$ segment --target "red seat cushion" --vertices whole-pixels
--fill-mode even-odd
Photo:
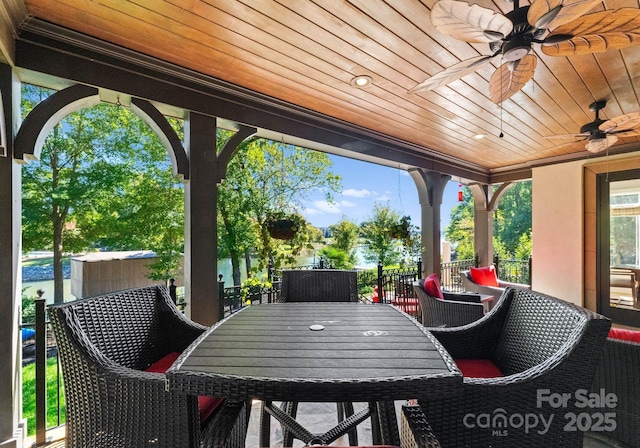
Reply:
[[[223,400],[222,398],[206,396],[198,396],[198,407],[200,418],[200,422],[202,423],[206,421],[217,407]],[[179,356],[180,352],[171,352],[152,364],[145,370],[149,372],[160,373],[165,373],[171,366]]]
[[[438,298],[444,301],[444,296],[441,287],[437,274],[433,273],[426,277],[424,281],[423,288],[428,295],[432,297]]]
[[[640,331],[636,330],[632,330],[616,328],[611,328],[608,336],[611,338],[628,341],[640,343]]]
[[[464,377],[471,378],[491,378],[502,377],[503,375],[499,368],[491,361],[487,359],[456,359],[454,360]]]
[[[471,267],[470,272],[471,279],[474,283],[485,286],[492,286],[497,287],[499,286],[496,273],[495,268],[492,264],[491,266],[483,267],[479,268]]]

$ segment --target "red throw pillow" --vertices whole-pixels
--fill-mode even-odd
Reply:
[[[454,360],[464,377],[471,378],[491,378],[502,377],[503,375],[499,368],[490,360],[486,359],[456,359]]]
[[[204,423],[223,400],[223,398],[206,396],[198,396],[198,408],[201,423]],[[160,373],[165,373],[171,366],[179,356],[180,352],[171,352],[152,364],[145,370],[149,372]]]
[[[495,267],[492,265],[485,267],[478,268],[472,267],[470,269],[470,273],[471,279],[474,283],[485,286],[491,286],[498,287],[499,285],[497,280],[497,276],[495,271]]]
[[[640,331],[616,328],[611,328],[608,336],[611,338],[628,341],[640,343]]]
[[[444,301],[444,297],[439,280],[437,275],[434,273],[426,277],[423,286],[423,288],[428,295],[432,297],[438,298]]]

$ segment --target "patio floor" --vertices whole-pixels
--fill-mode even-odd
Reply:
[[[336,422],[336,412],[335,405],[328,403],[301,403],[299,409],[298,420],[309,430],[313,432],[324,432],[332,422]],[[253,405],[246,442],[246,448],[258,448],[258,427],[260,419],[260,402],[255,401]],[[625,448],[623,445],[599,436],[588,434],[582,448]],[[45,446],[48,448],[65,448],[64,437],[64,426],[48,432],[51,442]],[[358,441],[360,445],[366,445],[371,443],[371,431],[369,419],[358,426]],[[282,435],[279,424],[272,420],[271,439],[271,447],[282,448]],[[334,445],[348,446],[348,440],[346,436],[333,443]],[[35,447],[35,437],[29,437],[25,447]],[[302,447],[303,443],[296,440],[292,446],[296,447]],[[402,403],[398,402],[396,406],[398,413]],[[356,404],[357,409],[365,404]]]

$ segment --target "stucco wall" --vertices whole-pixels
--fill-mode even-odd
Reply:
[[[532,285],[533,289],[583,306],[583,240],[583,169],[584,162],[580,161],[535,168],[532,171],[532,246],[533,270]]]

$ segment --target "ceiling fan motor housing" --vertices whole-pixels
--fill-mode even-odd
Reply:
[[[525,6],[514,10],[506,14],[506,17],[510,19],[513,24],[513,30],[504,40],[502,44],[502,51],[504,59],[508,61],[516,61],[527,55],[531,50],[531,44],[534,37],[533,29],[527,20],[527,14],[530,6]]]

